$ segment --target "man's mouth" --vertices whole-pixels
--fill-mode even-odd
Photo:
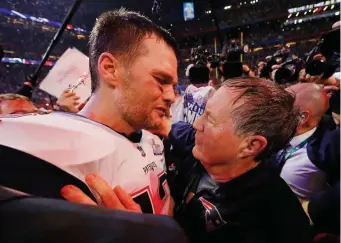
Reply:
[[[157,109],[155,110],[158,110],[162,116],[167,116],[169,113],[169,109],[171,108],[167,108],[163,106],[159,106],[155,108]]]
[[[166,108],[162,107],[157,107],[156,110],[160,112],[159,113],[162,115],[160,116],[166,116],[167,110]]]

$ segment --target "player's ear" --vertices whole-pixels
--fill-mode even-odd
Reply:
[[[118,82],[117,75],[118,75],[119,63],[117,59],[111,54],[107,52],[103,52],[100,56],[98,60],[98,73],[100,77],[101,80],[105,82],[108,86],[115,88],[117,85],[117,80]]]

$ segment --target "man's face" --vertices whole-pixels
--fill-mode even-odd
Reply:
[[[235,134],[232,121],[230,115],[233,110],[233,101],[236,96],[236,93],[226,88],[220,88],[207,103],[205,113],[198,119],[194,122],[194,128],[197,130],[195,138],[195,146],[193,149],[193,154],[195,158],[201,161],[204,167],[209,167],[229,163],[236,161],[238,156],[239,146],[242,141],[242,139]]]
[[[164,41],[160,41],[155,37],[144,39],[143,45],[146,50],[146,54],[141,55],[134,60],[131,66],[123,68],[121,72],[124,80],[120,82],[122,84],[118,87],[119,97],[118,103],[123,119],[135,129],[157,129],[162,123],[163,118],[169,111],[170,105],[175,101],[175,88],[177,84],[177,60],[173,49],[167,45]]]
[[[15,99],[11,100],[8,100],[0,102],[0,114],[4,115],[9,114],[22,114],[31,113],[37,111],[37,108],[29,101],[21,99]]]

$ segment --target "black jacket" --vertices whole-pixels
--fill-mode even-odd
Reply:
[[[191,125],[184,123],[173,124],[170,136],[170,141],[177,155],[181,159],[176,165],[176,175],[170,186],[176,205],[175,218],[186,231],[192,242],[273,242],[311,242],[309,221],[296,197],[287,185],[277,174],[262,164],[240,176],[226,183],[218,183],[212,180],[203,167],[192,155],[192,149],[194,145],[194,136],[195,132]],[[187,194],[191,192],[196,195],[186,204]]]
[[[339,182],[340,178],[340,127],[336,126],[331,117],[324,116],[319,124],[316,131],[314,133],[309,139],[307,146],[307,153],[309,158],[312,163],[320,169],[326,172],[328,181],[330,185],[334,185],[334,184]]]

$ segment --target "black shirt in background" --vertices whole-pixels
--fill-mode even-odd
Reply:
[[[175,218],[185,230],[192,242],[251,242],[255,243],[296,242],[312,242],[309,221],[303,210],[299,201],[287,185],[277,174],[262,164],[240,176],[226,183],[218,183],[212,180],[200,163],[193,157],[190,147],[194,145],[193,129],[189,124],[180,123],[173,125],[169,140],[182,159],[177,165],[177,174],[170,186],[175,203]],[[187,194],[191,192],[196,195],[186,204]]]

